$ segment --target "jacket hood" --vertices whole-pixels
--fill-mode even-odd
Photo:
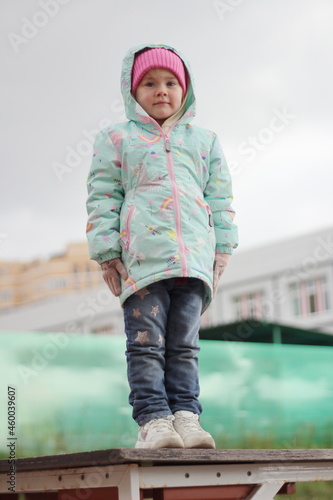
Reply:
[[[182,118],[186,123],[195,117],[195,105],[194,84],[192,72],[189,64],[185,57],[181,53],[171,46],[162,44],[142,44],[129,49],[123,60],[121,75],[121,90],[124,102],[127,119],[154,125],[152,119],[137,102],[131,93],[131,76],[135,57],[137,53],[146,48],[158,48],[162,47],[171,50],[181,58],[187,71],[188,80],[187,85],[187,91],[185,105],[185,111]]]

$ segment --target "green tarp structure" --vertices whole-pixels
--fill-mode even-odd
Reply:
[[[2,332],[0,336],[0,417],[1,431],[0,452],[6,457],[7,401],[7,386],[14,386],[16,390],[17,412],[17,456],[62,453],[118,447],[133,447],[138,429],[131,417],[131,408],[128,404],[128,386],[126,374],[125,341],[124,336],[104,336],[60,333]],[[222,444],[237,445],[243,437],[255,435],[263,438],[273,436],[285,447],[292,447],[296,435],[311,432],[318,446],[333,435],[333,351],[332,346],[201,339],[200,359],[201,402],[204,408],[202,423]]]
[[[202,329],[200,333],[200,338],[204,339],[243,342],[277,343],[303,345],[312,345],[333,346],[333,335],[323,333],[312,330],[296,328],[292,326],[249,319],[228,324]]]

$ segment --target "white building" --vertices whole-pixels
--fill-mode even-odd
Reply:
[[[252,318],[330,333],[333,333],[333,227],[317,232],[245,251],[236,250],[221,280],[217,296],[202,319],[202,327],[232,322],[242,319]],[[80,292],[9,310],[0,316],[0,331],[31,331],[120,334],[123,332],[122,311],[118,300],[112,296],[105,284],[99,288]]]
[[[207,312],[204,322],[204,326],[233,322],[242,319],[254,318],[287,325],[329,333],[333,333],[333,227],[317,232],[279,242],[242,252],[236,250],[225,273],[222,278],[217,297]]]

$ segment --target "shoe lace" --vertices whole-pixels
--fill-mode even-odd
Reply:
[[[150,421],[148,423],[149,428],[155,431],[160,431],[158,432],[174,430],[173,429],[173,421],[172,419],[164,418],[160,418],[156,419],[153,419]]]
[[[188,417],[177,417],[177,420],[180,426],[187,432],[192,432],[202,431],[202,429],[198,420],[199,419]]]

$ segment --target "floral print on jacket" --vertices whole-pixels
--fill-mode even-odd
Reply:
[[[132,294],[153,282],[167,278],[184,277],[198,278],[204,282],[203,312],[212,300],[213,263],[216,251],[230,254],[237,245],[237,228],[233,222],[234,212],[231,206],[232,196],[231,177],[217,135],[211,131],[191,124],[195,113],[195,99],[191,69],[186,60],[179,52],[169,46],[152,44],[139,46],[129,50],[124,59],[121,77],[121,86],[128,121],[107,127],[98,133],[95,140],[93,158],[88,180],[88,194],[87,207],[88,215],[87,234],[91,258],[100,263],[117,257],[121,258],[128,273],[128,280],[122,280],[121,304]],[[166,132],[143,109],[135,100],[131,93],[131,74],[135,53],[146,47],[163,47],[172,50],[181,57],[188,72],[189,80],[184,115]]]

